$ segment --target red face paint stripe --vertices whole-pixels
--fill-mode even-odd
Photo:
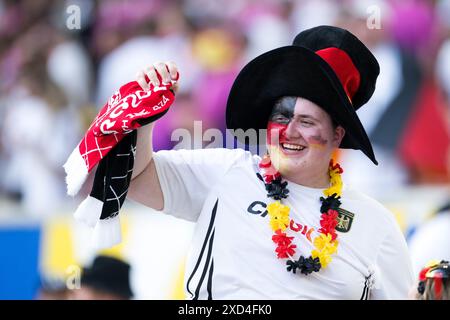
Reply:
[[[282,142],[282,138],[287,128],[287,124],[281,124],[274,122],[270,121],[268,122],[267,131],[267,141],[269,145],[272,145],[272,141],[276,142],[278,144]]]

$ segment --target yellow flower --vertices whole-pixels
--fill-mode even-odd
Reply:
[[[312,257],[314,258],[318,257],[322,266],[322,267],[326,267],[332,260],[331,255],[337,251],[338,244],[337,240],[332,241],[332,237],[330,234],[324,235],[326,234],[321,234],[316,237],[313,241],[315,248],[311,253]]]
[[[271,203],[267,206],[267,210],[270,218],[270,225],[273,231],[279,230],[280,228],[283,232],[289,224],[289,215],[290,209],[287,205],[283,205],[278,201]]]
[[[290,208],[287,206],[282,204],[278,201],[276,201],[274,202],[269,204],[267,207],[268,212],[270,216],[289,216],[289,214]]]
[[[327,198],[328,197],[336,193],[338,195],[336,196],[341,196],[343,183],[342,184],[342,179],[340,174],[336,171],[329,170],[330,177],[330,181],[331,185],[328,189],[324,190],[324,194]]]
[[[336,196],[341,196],[341,192],[342,188],[341,187],[337,187],[333,186],[325,190],[324,191],[324,195],[327,197],[332,196],[334,194],[338,195]]]
[[[322,268],[326,268],[328,264],[332,261],[331,255],[329,253],[325,252],[320,252],[316,250],[313,250],[311,253],[312,257],[315,258],[319,257],[320,263]]]
[[[284,220],[278,219],[271,219],[270,221],[270,225],[273,231],[276,231],[280,229],[280,230],[284,231],[287,227],[289,223],[289,219],[288,218],[286,219],[282,219]]]
[[[318,251],[326,251],[330,254],[334,254],[337,250],[338,242],[337,240],[332,241],[332,237],[331,234],[321,234],[315,238],[313,242],[315,247]]]

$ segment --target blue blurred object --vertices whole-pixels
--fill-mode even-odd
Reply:
[[[39,283],[39,269],[38,265],[40,236],[41,231],[39,226],[33,226],[27,227],[19,226],[15,227],[3,226],[0,229],[0,299],[4,300],[21,299],[25,300],[35,298]]]

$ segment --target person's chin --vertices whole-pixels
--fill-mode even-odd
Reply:
[[[280,164],[279,172],[283,175],[289,175],[297,173],[303,169],[305,164],[303,161],[298,161],[297,159],[290,157],[286,157]]]

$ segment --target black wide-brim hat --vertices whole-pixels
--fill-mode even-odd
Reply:
[[[326,111],[336,123],[342,126],[346,132],[339,148],[360,149],[373,163],[377,164],[372,146],[366,132],[355,111],[369,100],[374,91],[376,79],[379,73],[379,66],[375,58],[360,40],[346,30],[340,28],[328,26],[321,26],[301,32],[294,40],[294,45],[287,46],[275,49],[258,56],[247,64],[238,75],[232,87],[227,101],[226,120],[228,129],[266,129],[269,117],[276,101],[283,96],[297,96],[310,100]],[[350,69],[354,69],[358,79],[357,86],[346,85],[345,89],[334,70],[342,69],[348,64],[352,65]],[[338,60],[333,61],[333,67],[316,52],[330,49],[333,55],[335,48],[339,56],[344,55],[347,60],[340,66]]]

